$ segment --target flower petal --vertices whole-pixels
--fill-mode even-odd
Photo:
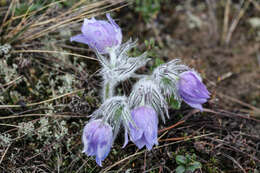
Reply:
[[[97,50],[100,54],[104,54],[109,53],[111,49],[113,49],[121,44],[122,40],[122,33],[120,28],[114,21],[110,16],[111,15],[107,14],[107,17],[109,21],[99,20],[94,19],[96,18],[88,19],[84,19],[83,26],[82,24],[81,30],[82,34],[80,35],[75,36],[71,38],[71,41],[76,41],[82,43],[87,44],[93,49]]]
[[[133,119],[133,120],[135,123],[137,127],[138,128],[133,128],[130,124],[130,137],[131,141],[136,144],[136,145],[140,150],[145,144],[147,148],[149,150],[151,150],[154,144],[158,144],[157,138],[158,124],[158,118],[156,113],[153,108],[146,106],[142,106],[132,110],[131,114]]]
[[[89,44],[89,40],[87,39],[88,38],[83,35],[84,34],[79,34],[79,35],[74,36],[70,38],[71,43],[73,41],[74,41],[85,44]]]
[[[117,28],[120,29],[120,28],[111,17],[109,13],[107,13],[106,16],[110,23]]]
[[[184,101],[185,102],[192,107],[196,108],[202,111],[203,110],[202,105],[204,103],[210,98],[210,94],[207,89],[205,85],[203,84],[201,79],[197,73],[193,71],[187,71],[180,74],[180,79],[178,85],[178,90],[180,95]]]
[[[128,132],[126,126],[125,128],[125,132],[124,136],[125,140],[122,148],[124,148],[128,143],[129,142],[128,137]]]
[[[96,162],[101,168],[102,166],[102,160],[98,157],[96,157]]]
[[[141,137],[141,138],[134,142],[136,146],[140,149],[141,149],[146,145],[146,141],[144,136]]]
[[[135,127],[130,127],[130,139],[133,141],[139,140],[141,138],[143,134],[143,130],[138,127],[140,129],[136,129]]]
[[[198,104],[195,103],[185,102],[192,107],[200,110],[201,111],[203,111],[203,108],[201,104],[197,103]]]
[[[99,166],[102,166],[101,163],[107,156],[112,146],[113,138],[112,128],[109,124],[105,123],[101,120],[93,120],[88,123],[84,128],[83,132],[82,139],[84,146],[83,151],[86,155],[91,156],[96,156],[96,161]]]

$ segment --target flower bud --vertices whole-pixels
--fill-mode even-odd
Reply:
[[[102,162],[107,156],[112,146],[113,137],[112,128],[109,124],[102,122],[102,120],[93,120],[86,124],[83,131],[82,139],[84,146],[83,153],[84,153],[89,156],[96,156],[96,163],[100,166],[102,166]]]
[[[196,108],[202,111],[203,110],[202,105],[204,103],[210,98],[210,94],[207,89],[205,85],[202,82],[200,76],[193,71],[187,71],[180,74],[180,77],[178,85],[178,90],[181,97],[187,104],[194,108]]]
[[[71,41],[74,41],[82,43],[87,44],[92,48],[97,50],[99,53],[104,54],[109,53],[109,50],[114,48],[120,45],[122,41],[122,33],[120,28],[114,21],[110,16],[109,14],[106,14],[107,18],[109,22],[102,20],[97,20],[93,17],[92,19],[88,20],[89,19],[84,19],[84,21],[83,25],[81,29],[82,34],[81,34],[71,37]]]
[[[130,138],[133,143],[135,143],[139,149],[144,148],[142,147],[146,145],[146,146],[148,150],[151,150],[154,144],[158,144],[157,138],[158,128],[158,118],[156,113],[154,109],[150,107],[146,106],[143,106],[136,108],[131,112],[132,118],[135,123],[136,127],[134,125],[130,125]]]

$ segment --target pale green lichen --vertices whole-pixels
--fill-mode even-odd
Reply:
[[[44,107],[46,108],[47,106],[47,109],[45,111],[46,114],[54,114],[56,112],[54,107],[52,103],[44,103]]]
[[[16,64],[12,64],[12,66],[9,66],[7,63],[7,58],[2,58],[4,59],[0,59],[0,76],[4,79],[6,83],[11,81],[15,79],[18,75],[17,72],[16,68],[17,70],[17,66]]]
[[[16,103],[17,102],[20,100],[23,100],[24,99],[20,93],[15,90],[9,92],[12,102]]]
[[[55,134],[54,135],[57,140],[59,140],[63,138],[64,136],[68,134],[68,128],[66,126],[66,121],[62,120],[60,123],[56,123],[58,124],[56,131],[55,129]]]
[[[60,94],[63,94],[73,91],[75,80],[73,76],[67,73],[65,75],[57,77],[59,78],[57,79],[61,79],[59,80],[63,81],[63,85],[58,87],[58,90]]]
[[[40,126],[37,131],[38,136],[37,134],[37,139],[42,141],[46,136],[47,138],[50,137],[52,134],[52,130],[51,132],[49,123],[48,118],[44,117],[42,117],[39,122],[40,124]]]
[[[19,123],[18,126],[19,126],[18,133],[19,136],[24,135],[28,135],[30,137],[32,136],[35,130],[35,128],[33,122],[21,122],[23,123]]]
[[[0,146],[6,147],[7,146],[11,144],[12,140],[11,135],[7,133],[3,134],[0,134]]]
[[[8,55],[11,49],[11,45],[7,44],[3,44],[5,45],[0,45],[0,56],[7,55]]]

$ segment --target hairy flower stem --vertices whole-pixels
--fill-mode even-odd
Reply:
[[[103,102],[107,99],[108,99],[114,96],[114,91],[116,84],[114,81],[107,80],[106,81],[105,76],[103,76],[103,79],[105,79],[105,82],[103,86]],[[110,62],[111,68],[114,68],[116,64],[116,55],[114,50],[112,49],[109,53],[110,58]]]
[[[114,68],[116,64],[116,57],[117,59],[115,51],[113,48],[109,53],[110,59],[110,63],[112,68]]]
[[[143,78],[148,77],[148,75],[138,74],[133,74],[132,77],[135,78],[139,79]]]
[[[103,102],[107,99],[111,98],[112,96],[113,98],[114,93],[114,89],[115,85],[114,82],[108,81],[107,83],[106,81],[103,87]]]

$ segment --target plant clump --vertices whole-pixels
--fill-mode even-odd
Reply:
[[[179,103],[183,100],[192,107],[197,108],[203,111],[202,104],[210,98],[210,94],[200,78],[199,74],[185,65],[180,64],[180,60],[176,59],[164,64],[162,64],[155,68],[152,74],[141,75],[136,73],[137,69],[144,67],[149,60],[146,52],[136,57],[129,57],[129,51],[136,46],[136,42],[130,40],[125,43],[121,44],[122,40],[122,32],[120,28],[107,13],[107,17],[109,22],[92,18],[91,20],[85,19],[81,31],[83,33],[72,37],[70,40],[89,45],[95,52],[99,61],[102,66],[100,73],[103,79],[102,92],[102,98],[103,102],[99,108],[91,114],[91,119],[86,125],[83,132],[82,138],[84,145],[84,153],[89,156],[96,156],[96,162],[101,167],[102,161],[106,158],[121,126],[125,129],[125,140],[124,147],[128,142],[128,135],[130,139],[140,149],[146,146],[149,151],[153,146],[158,144],[157,138],[158,120],[158,114],[162,119],[164,123],[169,116],[167,99],[173,98]],[[117,95],[116,89],[121,82],[130,78],[137,78],[138,80],[133,86],[133,88],[129,96],[123,95]]]

